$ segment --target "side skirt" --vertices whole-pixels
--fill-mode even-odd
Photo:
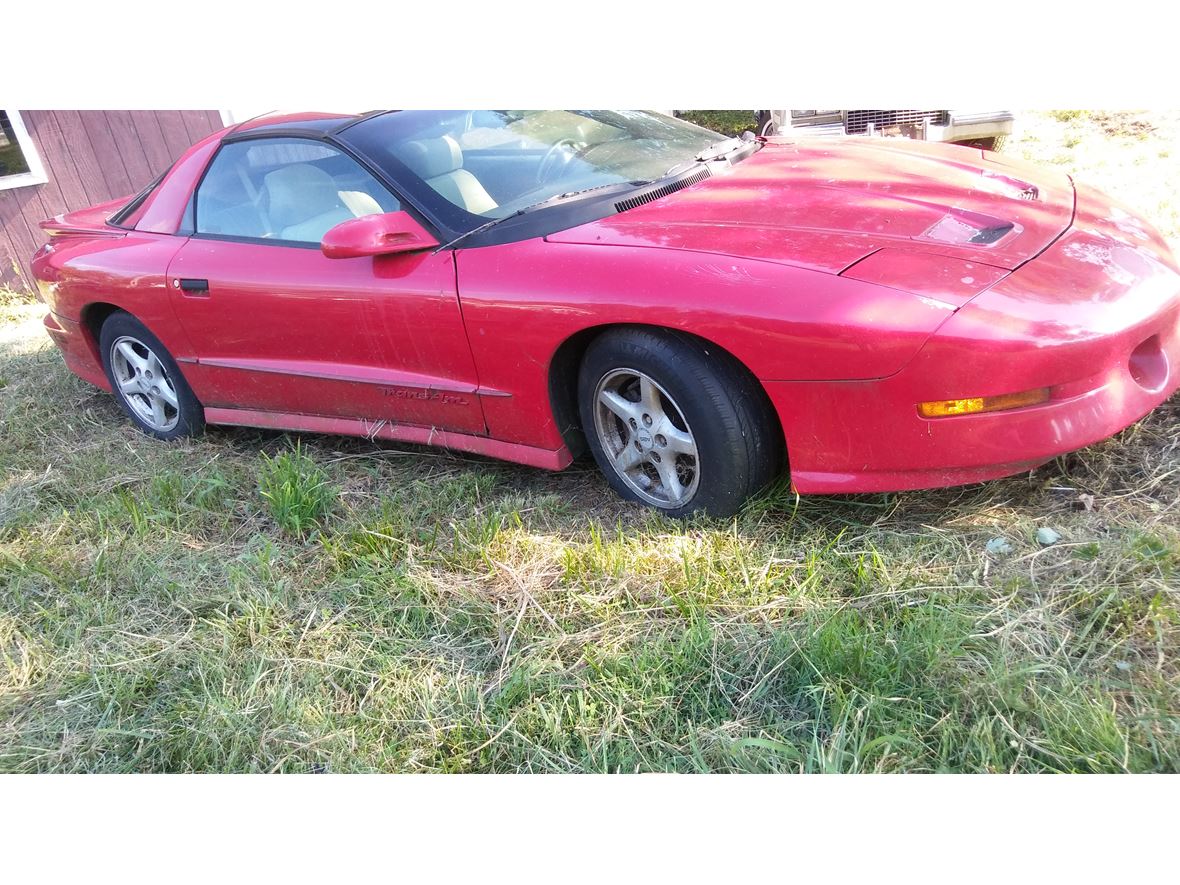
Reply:
[[[366,437],[370,439],[382,439],[434,446],[478,454],[548,470],[561,470],[574,460],[565,446],[553,451],[489,438],[419,426],[393,424],[381,421],[223,408],[205,408],[206,423]]]

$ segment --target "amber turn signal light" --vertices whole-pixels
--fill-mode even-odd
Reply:
[[[927,418],[934,418],[1022,408],[1046,402],[1050,397],[1050,388],[1044,387],[1019,393],[982,397],[977,397],[918,403],[919,414]]]

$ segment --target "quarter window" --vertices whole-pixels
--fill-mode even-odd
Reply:
[[[305,139],[273,139],[235,142],[221,147],[196,194],[196,233],[208,235],[316,245],[328,230],[344,221],[363,216],[397,211],[401,206],[396,198],[352,158],[328,145]]]

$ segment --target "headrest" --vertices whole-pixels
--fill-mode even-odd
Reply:
[[[307,164],[293,164],[268,173],[264,178],[268,201],[268,215],[273,225],[280,228],[299,224],[333,209],[339,205],[339,197],[334,181],[330,175],[317,167]]]
[[[420,178],[429,179],[446,174],[461,168],[463,163],[462,154],[459,144],[449,134],[438,138],[407,141],[392,149],[395,156]]]

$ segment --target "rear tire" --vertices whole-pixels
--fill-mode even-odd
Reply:
[[[727,354],[698,339],[671,331],[631,328],[607,332],[591,343],[583,359],[578,384],[580,418],[591,452],[610,485],[625,498],[647,504],[676,519],[702,512],[714,517],[731,517],[752,494],[771,482],[782,468],[783,442],[777,418],[759,383]]]
[[[203,408],[193,393],[175,361],[155,335],[142,323],[126,312],[119,311],[110,315],[103,324],[99,338],[103,367],[113,393],[121,408],[143,432],[158,439],[169,440],[196,435],[203,431],[205,424]]]

